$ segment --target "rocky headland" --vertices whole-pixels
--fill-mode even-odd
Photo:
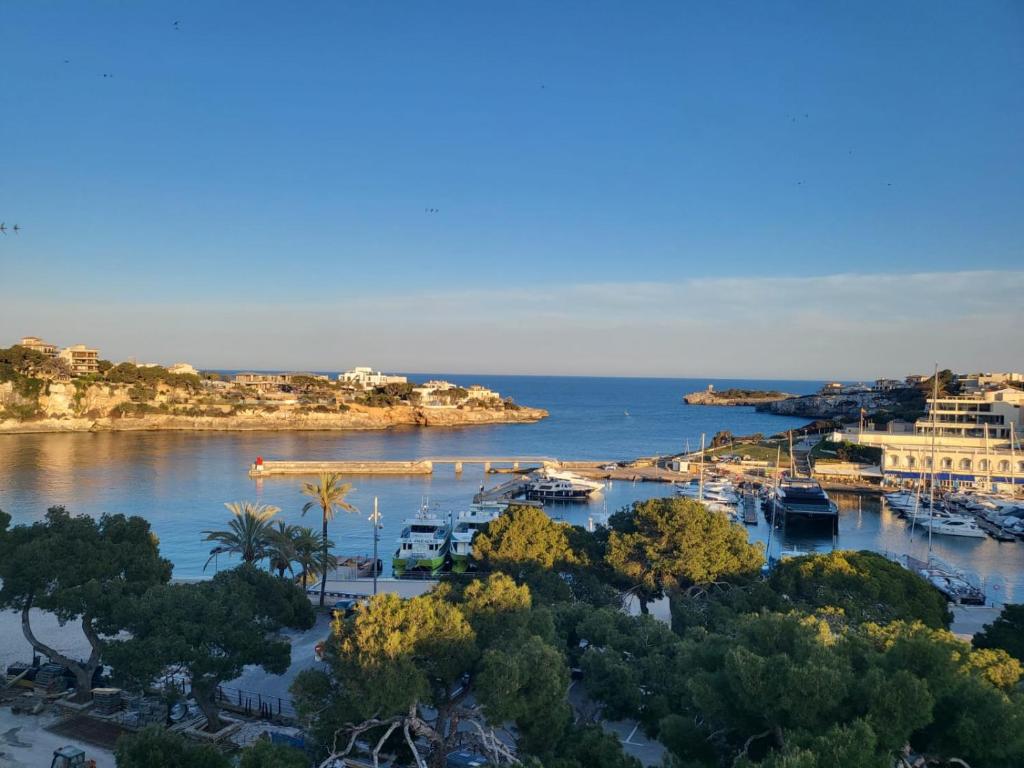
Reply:
[[[184,431],[329,430],[373,430],[407,426],[452,427],[490,424],[535,422],[549,415],[544,409],[522,406],[481,387],[464,388],[453,386],[432,390],[429,402],[410,384],[392,384],[368,389],[313,376],[293,374],[284,385],[258,388],[212,375],[177,375],[157,366],[144,368],[125,363],[89,376],[73,377],[44,368],[46,364],[16,347],[0,352],[0,433],[174,430]]]
[[[684,396],[684,403],[691,405],[731,406],[754,406],[781,401],[796,397],[793,395],[776,391],[732,389],[717,391],[710,387],[706,390],[690,393]]]

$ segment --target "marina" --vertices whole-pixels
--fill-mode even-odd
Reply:
[[[599,497],[586,503],[544,503],[548,515],[582,527],[639,500],[674,495],[674,484],[688,485],[694,476],[650,466],[631,466],[639,456],[671,455],[700,444],[700,435],[726,429],[736,434],[774,434],[804,425],[804,420],[759,413],[748,407],[712,408],[680,406],[677,393],[704,387],[695,380],[635,380],[472,376],[497,390],[550,407],[551,418],[532,425],[497,425],[468,429],[410,428],[342,433],[109,433],[0,436],[5,459],[0,465],[0,505],[17,524],[40,519],[50,504],[66,504],[73,512],[145,514],[173,565],[175,578],[202,578],[233,564],[226,555],[203,567],[209,553],[195,532],[222,525],[224,501],[248,499],[281,507],[280,518],[290,525],[310,525],[316,521],[300,513],[300,487],[311,475],[289,474],[249,477],[248,469],[256,456],[296,462],[409,462],[424,457],[456,458],[557,459],[569,471],[605,484]],[[385,578],[392,575],[392,557],[405,522],[426,503],[432,513],[454,520],[473,503],[523,498],[525,462],[517,474],[485,474],[483,463],[466,463],[458,474],[453,463],[436,463],[429,474],[354,474],[343,477],[354,486],[350,499],[361,514],[339,514],[330,527],[340,555],[370,557],[373,547],[372,527],[365,519],[376,495],[381,507],[380,552]],[[822,486],[838,507],[838,539],[834,542],[827,526],[791,526],[773,531],[759,510],[756,524],[749,521],[746,503],[727,512],[742,519],[751,539],[780,550],[830,551],[834,546],[911,555],[928,560],[928,531],[909,521],[873,487],[822,482]],[[1024,548],[1011,541],[932,534],[932,553],[969,572],[994,603],[1024,597]],[[734,489],[768,480],[739,472],[739,464],[716,467],[707,464],[708,491],[714,490],[715,475],[731,476]],[[821,382],[736,382],[728,385],[799,393],[819,390]],[[968,493],[977,521],[986,516],[1003,523],[1011,537],[1014,521],[1001,507],[989,507]],[[608,458],[609,465],[594,460],[579,468],[571,460],[583,454]],[[511,470],[511,463],[491,467]]]

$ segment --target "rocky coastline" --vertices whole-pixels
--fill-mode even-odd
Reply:
[[[380,408],[353,406],[341,413],[301,413],[282,411],[244,414],[197,416],[166,414],[148,414],[137,416],[110,417],[52,416],[28,420],[0,420],[0,434],[17,434],[63,432],[148,431],[298,431],[377,430],[399,427],[453,427],[513,423],[532,423],[547,417],[548,411],[539,408],[521,407],[517,409],[491,408],[444,408],[398,405]]]
[[[751,392],[740,395],[732,395],[728,391],[718,392],[711,390],[688,393],[683,399],[686,404],[691,405],[726,406],[757,406],[781,401],[794,398],[796,396],[785,393],[766,392],[758,393]]]

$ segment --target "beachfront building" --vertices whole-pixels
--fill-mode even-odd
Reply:
[[[884,430],[853,428],[837,435],[841,439],[883,449],[882,470],[887,480],[904,481],[931,478],[933,471],[937,483],[948,487],[962,485],[984,489],[1024,489],[1024,452],[1021,447],[1024,434],[1024,392],[1011,387],[999,387],[967,395],[947,396],[927,400],[927,414],[912,424],[891,424]]]
[[[30,337],[24,337],[20,340],[19,345],[45,355],[51,358],[56,358],[58,354],[58,350],[56,345],[46,342],[38,337],[28,336]]]
[[[370,388],[382,386],[389,384],[407,384],[407,377],[398,375],[389,375],[365,366],[358,366],[344,372],[337,377],[339,382],[363,388]]]
[[[72,376],[79,376],[99,373],[99,353],[98,349],[79,344],[62,349],[58,357],[67,363]]]
[[[467,390],[468,394],[466,399],[469,401],[476,401],[484,403],[492,403],[500,400],[500,393],[480,385],[471,385]]]

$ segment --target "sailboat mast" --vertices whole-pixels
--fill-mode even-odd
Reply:
[[[1012,420],[1010,423],[1010,448],[1011,462],[1010,467],[1011,491],[1011,495],[1015,497],[1017,492],[1016,481],[1016,473],[1015,434],[1015,425]]]
[[[932,426],[931,443],[931,474],[930,481],[929,514],[928,555],[930,562],[932,547],[932,539],[933,535],[935,483],[936,479],[935,468],[936,433],[937,432],[936,413],[938,394],[938,369],[936,363],[934,368],[933,381],[933,396],[931,408],[931,422]]]
[[[703,503],[704,483],[704,469],[705,443],[706,433],[702,433],[701,438],[701,455],[699,479],[699,495],[698,500]]]

